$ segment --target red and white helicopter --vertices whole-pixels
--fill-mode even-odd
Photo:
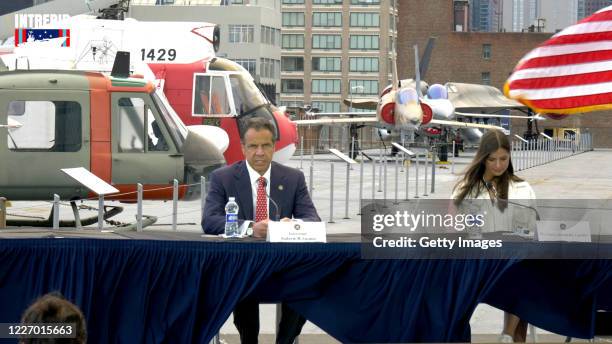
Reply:
[[[228,165],[243,158],[239,137],[241,129],[248,118],[263,117],[272,121],[277,126],[277,139],[274,158],[278,161],[287,161],[295,152],[297,140],[297,128],[287,115],[272,104],[261,91],[250,74],[236,62],[214,56],[219,46],[220,33],[218,27],[213,24],[201,22],[143,22],[128,18],[124,20],[99,19],[94,16],[77,15],[51,25],[71,31],[69,37],[60,37],[41,42],[22,37],[20,46],[0,49],[0,57],[9,68],[54,69],[70,69],[104,71],[110,72],[117,51],[129,51],[132,72],[154,82],[175,111],[186,125],[199,125],[211,118],[218,119],[219,126],[228,134],[229,140],[224,156]],[[218,140],[228,140],[220,136]]]

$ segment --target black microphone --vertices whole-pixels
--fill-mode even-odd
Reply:
[[[272,203],[275,207],[276,212],[276,220],[274,221],[279,221],[280,213],[279,207],[277,203],[269,196],[266,189],[267,187],[267,179],[264,178],[263,183],[264,189],[266,196]]]
[[[536,208],[531,206],[522,204],[505,199],[499,199],[497,191],[494,185],[491,181],[485,181],[485,186],[488,190],[492,192],[495,200],[499,202],[503,202],[511,204],[525,208],[530,209],[534,211],[536,215],[536,221],[538,221],[541,219],[539,213]]]
[[[495,199],[495,200],[499,200],[498,196],[497,191],[494,185],[491,181],[485,181],[485,187],[486,187],[488,191],[492,192]]]

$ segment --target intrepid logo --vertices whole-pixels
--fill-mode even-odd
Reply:
[[[37,28],[41,28],[42,26],[51,24],[65,20],[71,17],[67,14],[36,14],[31,13],[27,14],[15,14],[15,28],[18,29]]]
[[[41,28],[44,26],[48,26],[55,23],[58,23],[69,18],[69,14],[30,14],[19,14],[15,15],[15,47],[25,46],[42,42],[49,43],[48,46],[61,47],[70,47],[70,29]]]

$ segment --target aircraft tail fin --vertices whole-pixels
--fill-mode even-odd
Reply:
[[[432,51],[435,43],[436,37],[429,37],[428,42],[422,57],[421,60],[419,70],[421,79],[426,79],[426,75],[431,57]]]
[[[396,45],[395,40],[394,38],[392,45],[392,90],[398,90],[396,89],[400,86],[399,83],[399,79],[397,67],[397,62]]]

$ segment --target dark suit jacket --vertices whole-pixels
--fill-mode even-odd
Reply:
[[[246,220],[253,220],[253,200],[251,183],[245,161],[240,161],[231,165],[217,169],[209,175],[210,186],[207,194],[202,225],[204,232],[208,234],[219,234],[224,232],[225,220],[225,206],[228,201],[229,197],[235,197],[239,207],[238,222]],[[270,196],[278,205],[278,219],[286,218],[294,218],[309,221],[320,221],[307,189],[303,173],[296,169],[272,162],[270,177]],[[276,218],[276,209],[272,202],[269,202],[269,212],[271,220]]]

